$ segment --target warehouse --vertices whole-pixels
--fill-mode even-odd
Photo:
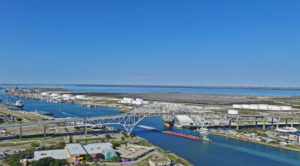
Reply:
[[[180,127],[189,126],[195,125],[194,122],[189,116],[185,115],[176,115],[175,118],[175,123],[176,127]]]

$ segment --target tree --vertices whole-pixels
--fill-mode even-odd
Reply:
[[[121,160],[122,159],[118,156],[114,156],[114,158],[113,156],[111,160],[114,162],[120,162]]]
[[[3,161],[9,165],[12,166],[19,166],[20,164],[20,159],[31,158],[33,157],[33,149],[28,149],[30,150],[26,150],[20,153],[8,155],[3,158]]]
[[[124,141],[125,141],[125,137],[121,137],[121,140]]]
[[[59,142],[57,145],[57,149],[63,149],[65,147],[65,143],[63,142]]]
[[[111,137],[109,134],[106,134],[105,137],[108,141]]]
[[[36,142],[32,142],[31,145],[33,148],[39,147],[40,145],[40,143]]]
[[[50,163],[52,165],[53,164],[54,166],[55,160],[56,159],[49,157],[45,158],[43,158],[37,161],[33,161],[31,164],[31,166],[42,166],[40,165],[45,166],[50,166]]]
[[[33,161],[31,164],[31,166],[63,166],[67,164],[65,160],[55,160],[54,158],[48,157],[47,158],[43,158],[37,161]]]
[[[136,136],[132,131],[130,134],[130,137],[135,137]]]
[[[99,159],[105,159],[105,157],[102,153],[98,153],[97,155],[96,153],[96,157]]]
[[[120,146],[120,143],[114,142],[112,142],[112,146],[114,149]]]
[[[88,155],[85,157],[85,159],[86,161],[91,162],[92,161],[92,157]]]
[[[73,139],[72,135],[69,135],[69,143],[73,143]]]

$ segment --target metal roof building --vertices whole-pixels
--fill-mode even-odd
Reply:
[[[176,115],[175,118],[177,122],[181,125],[193,125],[194,123],[194,122],[189,116],[185,115]]]
[[[67,153],[65,149],[58,149],[56,150],[51,150],[39,151],[35,151],[34,154],[34,160],[38,160],[42,158],[51,157],[55,159],[66,159],[70,158],[69,154]]]
[[[70,155],[82,155],[87,154],[85,150],[82,146],[82,145],[78,143],[73,143],[75,144],[66,144],[66,148]]]
[[[112,146],[113,145],[109,142],[104,142],[106,143],[95,143],[84,145],[83,146],[84,148],[88,154],[94,154],[103,153],[104,150],[109,150],[113,149]]]

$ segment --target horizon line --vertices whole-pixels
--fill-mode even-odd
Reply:
[[[219,89],[264,89],[283,90],[300,90],[300,87],[296,86],[292,87],[293,86],[238,86],[218,85],[161,85],[157,84],[152,85],[134,84],[90,84],[86,83],[82,84],[66,83],[52,83],[48,84],[44,83],[0,83],[0,87],[2,85],[46,85],[59,85],[78,86],[114,86],[137,87],[153,87],[172,88],[200,88]]]

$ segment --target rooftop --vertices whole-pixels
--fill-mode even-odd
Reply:
[[[177,120],[184,122],[188,122],[193,123],[193,121],[189,116],[185,115],[176,115]]]
[[[119,152],[121,156],[122,157],[130,159],[137,158],[145,154],[146,153],[151,151],[155,149],[152,147],[141,146],[139,145],[127,144],[127,146],[123,145],[121,145],[121,146],[117,148],[117,152]]]
[[[34,154],[34,160],[38,160],[42,158],[51,157],[55,159],[66,159],[70,158],[69,154],[67,153],[65,149],[58,149],[56,150],[51,150],[39,151],[35,151]]]
[[[83,148],[81,144],[76,143],[74,144],[66,144],[66,148],[70,154],[70,155],[85,154],[86,154],[86,152],[84,148]]]
[[[104,143],[96,143],[88,144],[83,146],[87,153],[90,154],[103,153],[104,150],[108,150],[112,149],[112,144],[108,142]]]

